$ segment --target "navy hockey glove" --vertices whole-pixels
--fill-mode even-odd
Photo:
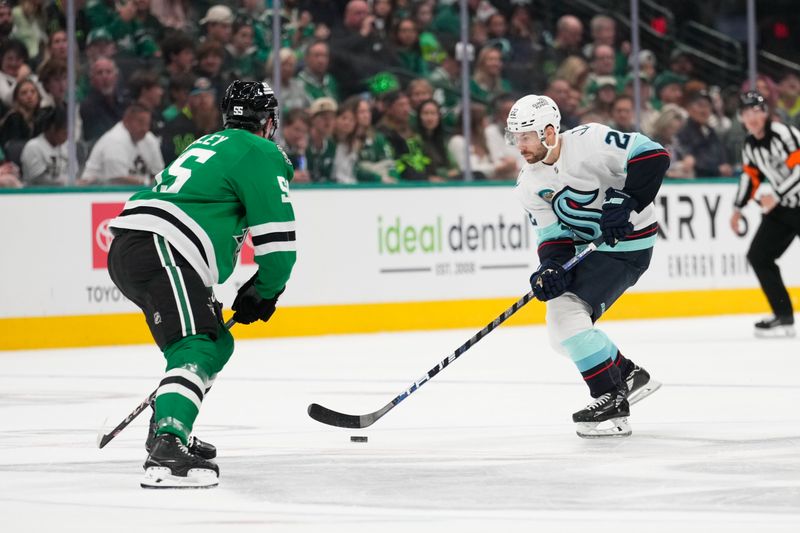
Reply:
[[[531,286],[535,297],[539,300],[544,302],[562,295],[567,289],[571,283],[574,275],[571,271],[565,271],[563,267],[555,261],[549,260],[545,260],[536,272],[533,273],[530,279]]]
[[[633,224],[629,221],[631,212],[637,208],[638,204],[636,200],[623,191],[610,188],[605,192],[605,200],[602,205],[602,214],[600,220],[600,227],[603,239],[606,244],[613,246],[620,240],[630,234],[633,230]]]
[[[244,324],[250,324],[258,320],[267,322],[275,312],[278,298],[284,289],[277,293],[273,298],[267,299],[262,298],[258,293],[256,289],[255,284],[258,274],[257,272],[253,277],[240,287],[232,306],[234,313],[233,318],[236,322]]]

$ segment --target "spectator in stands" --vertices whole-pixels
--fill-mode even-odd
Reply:
[[[682,103],[684,94],[683,87],[686,81],[684,77],[668,71],[658,74],[653,83],[656,94],[654,104],[657,110],[667,104],[674,104],[680,106]]]
[[[628,77],[633,73],[635,64],[638,60],[640,73],[651,84],[656,77],[657,59],[654,53],[650,50],[644,49],[639,52],[638,57],[630,56],[628,63],[630,74]]]
[[[589,111],[602,117],[601,124],[610,124],[612,107],[617,95],[617,84],[616,79],[612,76],[602,76],[595,79],[596,92],[590,94],[593,98]]]
[[[151,110],[151,131],[159,137],[164,126],[164,122],[161,116],[162,102],[164,90],[160,83],[159,77],[155,72],[144,70],[138,70],[131,75],[128,84],[132,100],[137,103]]]
[[[557,20],[556,27],[556,33],[551,43],[545,51],[545,60],[542,66],[545,73],[550,76],[555,72],[558,66],[568,57],[572,55],[581,55],[581,46],[583,39],[583,25],[579,18],[572,15],[564,15]]]
[[[435,69],[429,78],[434,88],[434,99],[439,103],[445,129],[451,129],[455,125],[456,117],[456,111],[460,98],[461,61],[456,55],[456,41],[450,41],[443,46],[444,56],[441,65]],[[471,50],[471,45],[468,45],[468,54]]]
[[[85,65],[92,65],[95,61],[101,57],[112,58],[116,56],[117,52],[117,45],[112,36],[107,29],[103,27],[91,29],[87,37],[85,51]]]
[[[417,78],[410,81],[407,87],[406,92],[409,98],[409,103],[414,113],[419,107],[423,101],[433,98],[433,87],[427,79],[423,78]]]
[[[48,40],[48,44],[41,62],[37,70],[39,70],[50,61],[58,61],[67,64],[68,44],[66,31],[62,30],[58,30],[51,34]]]
[[[284,47],[280,49],[278,54],[280,63],[281,86],[280,93],[281,106],[283,110],[289,110],[297,108],[307,108],[311,101],[306,94],[303,82],[296,75],[297,57],[291,48]],[[267,75],[267,80],[273,88],[275,85],[272,79],[273,70],[274,52],[269,58],[266,65]]]
[[[448,139],[442,121],[442,115],[439,104],[435,100],[431,99],[421,103],[417,110],[418,121],[417,130],[421,143],[423,153],[427,160],[424,172],[430,182],[442,182],[456,179],[459,174],[458,168],[447,147]]]
[[[615,88],[619,88],[619,79],[614,75],[615,61],[615,56],[614,49],[610,46],[601,44],[593,47],[593,53],[591,65],[591,71],[588,82],[587,91],[590,95],[598,90],[598,79],[602,78],[605,79],[610,77],[614,79],[615,83]]]
[[[259,60],[258,50],[254,43],[254,30],[252,24],[246,19],[238,19],[234,22],[231,40],[225,47],[228,57],[229,67],[232,72],[232,78],[250,81],[260,80],[263,76],[263,61]]]
[[[230,41],[232,36],[232,28],[234,20],[234,14],[229,6],[222,4],[218,4],[210,7],[205,16],[199,22],[200,25],[205,27],[204,43],[212,41],[217,43],[224,48]]]
[[[778,93],[777,108],[785,112],[791,123],[796,126],[800,123],[800,73],[793,71],[787,71],[779,78],[778,89]]]
[[[284,142],[282,146],[287,156],[290,160],[294,168],[294,177],[293,182],[298,183],[306,183],[310,181],[306,156],[309,142],[309,128],[310,126],[308,114],[304,109],[294,109],[283,115],[281,122],[281,131]]]
[[[489,47],[481,50],[478,55],[473,75],[470,82],[470,92],[473,99],[486,104],[499,94],[511,92],[511,87],[508,81],[502,78],[503,63],[501,53],[498,49]]]
[[[133,58],[151,58],[158,55],[158,49],[157,45],[158,35],[149,28],[145,28],[137,17],[137,6],[134,1],[116,2],[116,12],[110,23],[104,26],[116,42],[120,56],[116,57],[117,61]]]
[[[0,151],[0,189],[5,188],[22,188],[22,183],[20,179],[20,172],[18,166],[14,163],[6,159],[6,157],[1,148]]]
[[[65,107],[48,108],[41,120],[41,133],[26,143],[22,151],[21,158],[22,177],[26,186],[63,186],[67,184],[68,178],[68,155],[66,147],[67,135],[67,113]]]
[[[591,73],[588,63],[580,56],[574,55],[566,58],[558,67],[551,79],[558,79],[565,80],[569,86],[573,87],[581,92],[581,98],[583,98],[587,88],[589,76]]]
[[[385,41],[389,38],[390,34],[396,26],[396,21],[394,17],[396,9],[396,0],[371,0],[371,15],[373,18],[373,25],[375,29],[376,36]]]
[[[6,1],[2,1],[0,4],[0,47],[8,40],[14,28],[12,13],[12,6]]]
[[[41,103],[41,96],[37,84],[30,79],[19,82],[15,87],[13,93],[13,105],[11,110],[4,118],[0,127],[0,144],[7,153],[14,151],[18,154],[26,142],[33,137],[36,132],[37,120],[42,116]]]
[[[427,76],[429,72],[428,66],[422,56],[419,40],[419,34],[415,22],[409,18],[402,18],[397,21],[392,34],[392,41],[395,53],[399,59],[402,67],[417,76]]]
[[[669,71],[673,73],[688,79],[692,78],[694,73],[694,64],[691,55],[683,49],[677,48],[670,53]]]
[[[195,57],[195,47],[194,42],[188,35],[178,32],[171,32],[162,43],[162,55],[164,62],[164,74],[166,81],[178,74],[192,73]]]
[[[677,134],[683,127],[685,123],[684,110],[673,104],[667,104],[654,122],[652,128],[652,139],[662,145],[668,152],[670,156],[670,166],[665,176],[672,178],[695,178],[694,168],[695,162],[694,156],[687,154],[682,154],[678,145]]]
[[[344,106],[342,106],[337,109],[334,131],[334,139],[336,146],[333,167],[333,181],[345,184],[352,184],[356,183],[355,167],[357,156],[357,149],[355,137],[356,122],[353,110]]]
[[[67,86],[67,67],[65,62],[53,59],[43,64],[39,70],[39,80],[44,90],[42,97],[42,107],[52,107],[65,105]]]
[[[632,97],[623,94],[616,97],[612,104],[611,113],[611,122],[610,126],[614,129],[623,132],[633,132],[637,131],[635,121],[635,105]]]
[[[309,144],[306,156],[310,178],[312,182],[327,182],[332,180],[333,162],[336,150],[336,146],[332,138],[338,106],[335,100],[329,97],[323,97],[313,101],[309,109],[310,118]]]
[[[695,173],[697,177],[731,176],[733,171],[727,159],[722,143],[714,130],[709,124],[712,111],[712,100],[707,91],[699,91],[688,96],[687,110],[689,117],[686,123],[677,135],[681,153],[694,156],[695,162]]]
[[[505,130],[508,114],[516,101],[516,97],[510,94],[503,94],[496,97],[492,102],[492,122],[485,128],[485,134],[487,146],[491,160],[495,162],[495,179],[515,179],[526,162],[517,148],[508,144],[505,139]]]
[[[480,180],[495,179],[499,177],[497,170],[506,167],[507,162],[497,162],[492,159],[488,148],[485,131],[489,123],[484,106],[479,104],[470,104],[470,115],[471,143],[469,147],[469,159],[473,179]],[[466,167],[466,161],[465,148],[466,138],[460,133],[453,136],[448,143],[448,150],[450,155],[455,161],[459,169],[463,173]],[[458,131],[463,131],[463,123],[461,123]]]
[[[427,180],[424,170],[425,165],[422,159],[422,148],[415,138],[415,132],[411,125],[411,111],[410,102],[406,94],[400,91],[392,91],[382,95],[384,113],[378,124],[378,130],[387,140],[391,147],[392,153],[397,165],[397,173],[402,180]]]
[[[310,101],[323,97],[328,97],[338,100],[339,96],[339,90],[337,81],[328,71],[330,64],[330,52],[328,43],[324,41],[315,41],[308,46],[305,53],[304,67],[297,77],[302,83],[307,98]]]
[[[135,7],[135,20],[138,24],[138,28],[140,28],[139,38],[141,39],[141,35],[145,34],[156,43],[161,42],[165,34],[165,28],[158,18],[153,15],[151,8],[151,0],[133,0]]]
[[[379,35],[374,25],[375,17],[371,15],[368,4],[363,0],[351,0],[347,3],[341,26],[334,27],[331,34],[332,70],[336,74],[343,96],[349,96],[364,88],[365,81],[379,72],[399,66],[399,61],[385,41]]]
[[[45,31],[45,22],[43,4],[43,0],[22,0],[19,4],[12,9],[12,16],[14,28],[11,35],[23,42],[26,46],[28,57],[38,57],[41,44],[47,40],[47,35]]]
[[[223,45],[214,40],[207,40],[200,45],[197,50],[197,64],[194,70],[195,76],[208,78],[213,86],[215,91],[217,104],[219,104],[229,81],[227,75],[222,70],[225,54]]]
[[[124,98],[117,87],[118,71],[116,64],[111,58],[100,57],[90,66],[90,80],[91,88],[87,97],[80,105],[80,113],[84,128],[84,137],[86,141],[93,142],[119,122],[125,109]]]
[[[46,34],[51,35],[58,31],[66,31],[67,27],[66,12],[67,2],[61,1],[47,2],[45,8]],[[86,16],[86,12],[83,6],[85,1],[80,1],[76,3],[75,16],[75,34],[77,43],[80,49],[84,50],[85,41],[90,29],[89,21]],[[2,30],[0,30],[0,41],[2,41]]]
[[[419,41],[422,57],[428,66],[428,70],[431,71],[443,61],[445,54],[442,46],[438,38],[432,28],[433,14],[435,2],[432,0],[424,0],[411,5],[411,17],[416,24],[419,34]]]
[[[184,108],[188,105],[189,94],[194,85],[195,75],[188,73],[179,73],[171,76],[168,88],[168,97],[170,104],[162,111],[162,118],[165,123],[172,120],[182,113]]]
[[[652,134],[652,127],[659,114],[654,108],[652,104],[652,90],[650,81],[645,74],[640,72],[640,130],[649,136]],[[632,74],[625,78],[624,85],[623,94],[628,96],[634,99],[634,78]]]
[[[590,22],[590,31],[592,41],[583,47],[584,57],[596,59],[595,50],[601,46],[607,46],[611,48],[613,52],[613,67],[610,73],[619,78],[626,74],[628,63],[628,55],[630,51],[630,43],[626,41],[617,49],[617,29],[616,22],[612,17],[602,14],[594,16]]]
[[[395,182],[396,171],[391,148],[386,138],[373,127],[372,108],[369,101],[358,95],[349,98],[343,103],[343,107],[353,110],[356,122],[355,137],[357,153],[355,172],[357,181],[362,182]]]
[[[26,63],[28,59],[28,54],[27,49],[21,41],[12,38],[6,41],[0,48],[0,101],[9,108],[12,104],[14,87],[22,80],[31,77],[31,70]]]
[[[78,183],[82,185],[102,185],[121,184],[150,185],[154,176],[164,168],[164,163],[157,138],[150,132],[151,111],[135,103],[126,108],[122,119],[102,136],[95,144],[91,152],[82,178]]]
[[[215,90],[209,79],[200,77],[195,80],[190,91],[187,104],[176,117],[164,124],[161,145],[161,151],[164,161],[172,161],[193,142],[202,136],[220,129],[221,123],[219,110],[215,103]]]
[[[575,107],[571,105],[570,98],[571,85],[566,80],[558,78],[554,78],[549,84],[544,94],[553,99],[561,112],[561,131],[565,131],[578,125],[579,121]]]

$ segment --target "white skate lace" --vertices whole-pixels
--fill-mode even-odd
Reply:
[[[596,399],[593,403],[589,404],[586,408],[588,410],[594,410],[599,408],[603,406],[610,401],[611,397],[611,393],[605,393]]]

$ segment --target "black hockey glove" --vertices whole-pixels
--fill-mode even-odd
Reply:
[[[240,287],[232,306],[234,312],[233,319],[237,322],[243,324],[250,324],[258,320],[267,322],[275,312],[278,298],[285,288],[278,292],[273,298],[267,299],[262,298],[258,293],[256,289],[255,284],[258,274],[257,273]]]
[[[567,289],[571,283],[574,277],[573,272],[564,270],[562,266],[556,262],[551,260],[545,260],[536,272],[533,273],[530,279],[531,286],[535,297],[539,300],[544,302],[562,295]]]
[[[631,212],[636,209],[638,205],[636,200],[623,191],[610,188],[605,192],[605,200],[602,205],[602,214],[600,220],[600,227],[603,239],[606,244],[613,246],[620,240],[630,234],[633,230],[633,224],[629,221]]]

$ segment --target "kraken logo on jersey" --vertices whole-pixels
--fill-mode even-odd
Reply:
[[[601,233],[599,222],[601,215],[601,210],[587,208],[598,198],[599,190],[589,191],[581,191],[566,186],[554,196],[552,203],[553,209],[559,220],[573,231],[579,237],[584,240],[591,241],[599,237]]]

